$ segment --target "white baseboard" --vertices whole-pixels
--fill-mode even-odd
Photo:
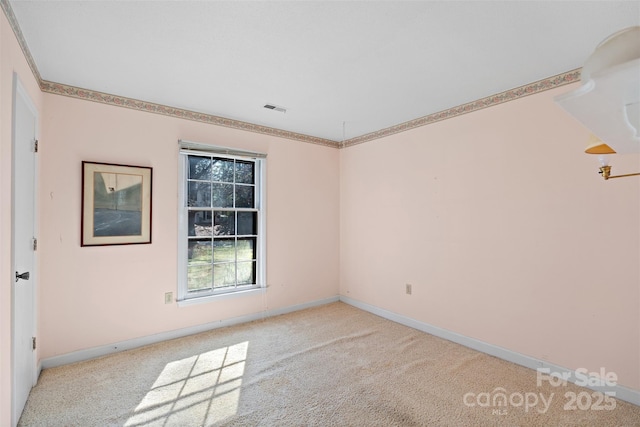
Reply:
[[[580,377],[572,370],[541,360],[428,324],[345,296],[336,296],[287,307],[259,312],[172,331],[165,332],[74,352],[41,360],[38,366],[38,374],[41,369],[45,369],[82,361],[151,344],[195,334],[215,329],[262,319],[339,301],[395,322],[448,340],[516,364],[532,369],[546,368],[552,373],[565,376],[569,382],[576,383]],[[609,387],[586,387],[593,390],[603,392],[615,392],[615,398],[640,406],[640,391],[631,389],[620,385]]]
[[[615,398],[640,406],[640,391],[628,388],[620,385],[610,386],[595,386],[583,385],[585,381],[585,374],[578,374],[574,371],[551,363],[528,356],[497,346],[447,330],[405,316],[344,296],[340,296],[340,301],[392,321],[462,345],[467,347],[499,358],[531,369],[547,369],[554,375],[560,375],[568,381],[575,384],[576,382],[592,390],[604,393],[609,392],[615,393]]]
[[[215,329],[253,321],[297,311],[334,302],[340,301],[338,296],[328,298],[276,309],[268,310],[232,318],[217,321],[176,330],[164,332],[148,336],[136,338],[107,345],[85,349],[62,355],[44,359],[39,364],[39,369],[45,369],[87,360],[168,340],[191,335]]]

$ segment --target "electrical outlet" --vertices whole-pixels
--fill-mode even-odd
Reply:
[[[410,284],[406,284],[406,294],[411,295],[412,293],[412,285]]]
[[[173,296],[172,292],[166,292],[165,295],[165,304],[171,304],[173,301]]]

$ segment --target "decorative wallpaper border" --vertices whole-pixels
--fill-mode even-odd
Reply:
[[[336,141],[226,118],[119,96],[43,80],[39,72],[8,0],[0,0],[0,5],[10,24],[31,69],[43,92],[91,101],[188,120],[273,136],[340,149],[349,147],[462,115],[576,82],[580,79],[581,73],[580,68],[468,103],[373,132],[343,141]]]
[[[335,148],[339,148],[339,143],[335,141],[250,123],[198,112],[163,105],[95,91],[43,80],[40,84],[41,90],[44,92],[116,106],[163,115],[171,117],[194,121],[278,137]]]
[[[580,80],[581,74],[581,68],[570,71],[532,83],[503,92],[468,103],[445,110],[360,136],[352,138],[340,143],[339,148],[345,148],[405,131],[462,115],[534,94],[566,85]]]
[[[30,68],[36,79],[39,83],[42,81],[41,76],[29,49],[22,32],[18,24],[17,19],[8,0],[0,0],[0,5],[16,37]]]

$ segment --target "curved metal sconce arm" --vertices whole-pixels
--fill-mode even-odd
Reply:
[[[628,177],[633,176],[640,176],[640,173],[636,173],[617,175],[610,175],[611,171],[611,166],[602,166],[598,169],[600,169],[599,173],[602,175],[605,180],[616,178]]]

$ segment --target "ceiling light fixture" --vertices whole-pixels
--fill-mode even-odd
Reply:
[[[638,176],[640,173],[635,173],[619,175],[611,175],[611,167],[609,164],[609,156],[617,152],[594,135],[592,135],[590,139],[590,145],[586,148],[585,153],[590,154],[598,155],[598,159],[600,163],[599,172],[605,180],[613,178],[617,178],[633,176]]]

